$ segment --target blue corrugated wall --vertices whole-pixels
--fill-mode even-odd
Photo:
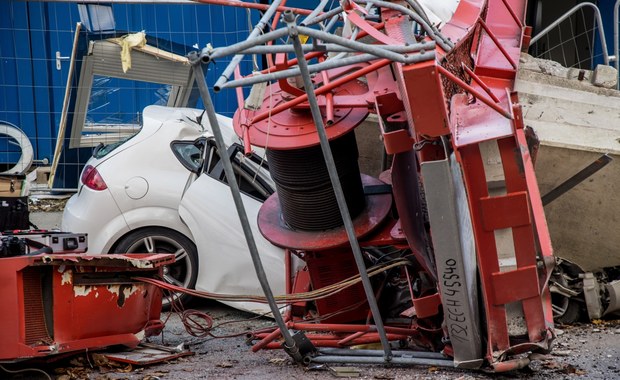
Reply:
[[[14,0],[0,0],[0,121],[7,121],[20,127],[30,139],[34,148],[35,159],[45,159],[52,161],[69,66],[68,61],[62,61],[60,71],[56,67],[56,51],[63,57],[70,56],[76,23],[80,21],[77,5],[72,3],[18,1]],[[176,43],[177,53],[185,54],[196,46],[202,47],[209,43],[215,46],[228,45],[245,38],[248,32],[248,16],[245,9],[200,5],[144,4],[113,4],[113,8],[117,30],[135,32],[143,30],[151,37]],[[217,111],[231,116],[235,108],[235,96],[231,90],[214,95],[214,101]],[[136,92],[131,99],[123,99],[122,106],[134,108],[138,112],[153,101],[153,95]],[[221,61],[215,66],[210,66],[207,75],[208,83],[214,83],[217,73],[223,69],[227,61]],[[0,146],[0,152],[12,149]],[[251,17],[255,21],[258,16],[254,11]],[[0,157],[0,162],[6,161],[6,157]]]

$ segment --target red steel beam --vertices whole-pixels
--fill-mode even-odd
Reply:
[[[271,6],[268,4],[250,3],[241,1],[231,0],[192,0],[192,1],[203,4],[228,6],[251,9],[266,10]],[[312,11],[307,9],[282,6],[280,6],[275,9],[280,12],[283,12],[287,10],[291,10],[298,14],[304,15],[308,15],[312,13]]]

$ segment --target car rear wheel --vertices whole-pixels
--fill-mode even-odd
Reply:
[[[163,276],[166,282],[174,285],[192,289],[194,288],[197,280],[198,264],[197,251],[195,244],[185,236],[175,231],[157,227],[152,227],[134,231],[121,239],[114,250],[115,253],[163,253],[174,254],[176,262],[174,264],[164,267]],[[192,297],[184,293],[175,293],[170,297],[164,297],[163,302],[164,309],[169,309],[171,305],[172,299],[174,302],[187,303]]]

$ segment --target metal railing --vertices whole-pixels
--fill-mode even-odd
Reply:
[[[616,59],[618,46],[617,39],[617,32],[615,34],[616,38],[615,43],[616,54],[611,58],[608,53],[607,45],[600,11],[596,5],[590,2],[586,2],[576,5],[532,38],[530,44],[532,46],[539,40],[557,27],[563,22],[573,16],[576,12],[585,8],[591,8],[594,13],[596,23],[596,27],[600,41],[604,64],[609,65],[610,60],[613,59],[616,61],[616,68],[618,63]],[[618,20],[617,12],[620,5],[620,0],[618,0],[616,4],[616,20]],[[576,38],[575,33],[571,33],[574,39]],[[549,51],[557,47],[557,46],[547,50]],[[616,32],[618,28],[618,26],[616,22]],[[579,64],[583,61],[579,59]],[[564,43],[564,40],[560,45]]]

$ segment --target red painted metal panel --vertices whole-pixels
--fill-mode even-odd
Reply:
[[[481,213],[478,208],[479,200],[489,196],[484,166],[478,145],[474,144],[459,148],[459,160],[462,166],[465,183],[470,201],[470,211],[474,230],[478,265],[480,276],[483,300],[487,321],[487,330],[488,348],[487,357],[491,357],[493,351],[508,349],[510,345],[509,340],[506,314],[504,305],[495,305],[492,294],[494,285],[492,277],[493,273],[499,272],[499,263],[494,232],[486,230],[481,219]]]
[[[522,300],[539,296],[540,292],[536,265],[518,268],[512,271],[492,273],[494,301],[494,305],[503,305]],[[542,304],[539,300],[537,304]]]
[[[518,63],[522,40],[522,23],[515,20],[514,15],[522,21],[526,2],[521,0],[498,1],[490,2],[485,21],[489,31],[483,32],[477,51],[474,71],[498,98],[511,109],[514,121],[503,119],[487,107],[467,105],[467,99],[461,95],[453,99],[453,132],[455,145],[460,152],[468,190],[478,250],[478,260],[484,292],[495,292],[495,301],[490,305],[489,296],[484,296],[489,322],[489,347],[491,351],[506,348],[507,342],[504,311],[503,304],[521,298],[530,341],[537,342],[546,339],[546,329],[553,326],[547,289],[540,289],[545,282],[545,273],[540,273],[537,268],[537,244],[544,252],[543,257],[551,257],[551,248],[543,212],[533,169],[522,130],[522,120],[519,107],[512,104],[518,102],[516,94],[509,98],[508,93],[512,90],[516,69],[511,63]],[[494,237],[480,229],[487,227],[509,226],[499,222],[500,216],[491,217],[492,210],[485,210],[485,219],[494,219],[486,226],[477,219],[478,206],[470,201],[486,197],[486,183],[479,182],[476,177],[485,174],[480,164],[478,148],[466,145],[493,139],[497,140],[502,160],[507,193],[526,192],[530,203],[525,209],[532,223],[515,223],[512,229],[517,270],[506,275],[494,270],[497,266],[497,255]],[[521,210],[515,219],[525,219],[525,211]],[[506,286],[516,289],[517,294],[509,295]],[[501,284],[494,284],[494,277],[501,278],[506,277],[506,281],[498,280]],[[544,261],[547,269],[550,259]],[[492,353],[488,352],[487,357],[491,357]],[[498,50],[498,44],[504,48]],[[487,206],[481,203],[481,208]]]
[[[451,123],[450,125],[453,138],[453,144],[456,148],[463,146],[513,135],[513,127],[511,121],[491,109],[486,105],[481,102],[470,103],[466,94],[457,94],[452,98],[451,113]],[[505,104],[505,91],[503,91],[504,95],[499,94],[500,100],[503,98]],[[491,87],[492,91],[497,88]],[[495,90],[494,93],[498,94]]]
[[[402,72],[406,92],[406,96],[413,118],[413,127],[417,135],[435,137],[450,134],[449,126],[447,106],[442,84],[434,61],[430,61],[419,64],[404,66]]]
[[[433,295],[417,298],[413,300],[413,303],[417,317],[422,318],[428,318],[437,315],[439,311],[441,304],[441,300],[439,294],[433,294]]]
[[[504,196],[488,197],[482,198],[480,202],[483,224],[487,231],[491,231],[499,229],[529,225],[531,224],[530,218],[528,197],[526,192],[521,192],[511,193]]]
[[[118,255],[84,256],[67,254],[60,255],[22,256],[0,259],[0,300],[6,309],[0,316],[0,360],[11,360],[31,358],[85,349],[101,348],[111,345],[121,345],[136,346],[143,337],[159,332],[161,325],[159,318],[161,307],[161,292],[155,286],[129,280],[132,275],[157,275],[163,266],[174,262],[174,255]]]

